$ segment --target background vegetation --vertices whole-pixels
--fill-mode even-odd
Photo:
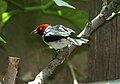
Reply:
[[[8,65],[8,57],[11,56],[15,56],[20,57],[21,60],[19,66],[19,71],[17,80],[17,84],[27,84],[27,81],[29,81],[33,79],[50,61],[55,55],[55,51],[51,49],[45,44],[44,43],[40,37],[36,35],[31,35],[30,32],[36,28],[39,24],[46,23],[53,25],[61,24],[74,30],[78,33],[83,29],[88,20],[88,0],[66,0],[67,3],[71,4],[70,8],[68,7],[59,6],[58,2],[56,6],[56,3],[52,0],[0,0],[0,81],[2,81],[2,79],[5,74]],[[85,45],[81,47],[77,47],[65,63],[59,66],[55,71],[52,76],[50,76],[46,82],[48,84],[72,84],[72,75],[71,70],[73,70],[76,77],[77,77],[78,81],[86,81],[87,77],[87,58],[88,60],[87,53],[87,46]],[[70,65],[71,66],[73,67],[71,69]],[[75,7],[76,9],[73,8]]]

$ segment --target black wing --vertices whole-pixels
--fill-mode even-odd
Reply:
[[[51,26],[48,28],[47,29],[44,33],[43,35],[43,39],[47,42],[50,42],[60,40],[62,38],[67,38],[67,37],[72,35],[75,34],[75,33],[76,32],[71,29],[65,27],[61,25],[57,25],[55,26]]]
[[[47,42],[51,42],[59,40],[63,38],[67,38],[66,37],[60,36],[55,36],[51,35],[49,36],[43,36],[44,41]]]

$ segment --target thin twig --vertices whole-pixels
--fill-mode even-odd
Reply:
[[[17,1],[11,0],[9,0],[7,1],[14,5],[20,8],[25,10],[25,11],[38,10],[43,10],[47,9],[53,5],[55,3],[53,2],[55,1],[51,0],[46,4],[41,3],[41,5],[30,7],[25,7],[21,4],[16,2]],[[42,2],[42,1],[41,0],[41,2]]]
[[[103,6],[107,6],[107,0],[102,0],[103,2]]]
[[[78,83],[74,70],[73,66],[69,60],[67,60],[68,66],[72,75],[73,79],[73,84],[78,84]]]

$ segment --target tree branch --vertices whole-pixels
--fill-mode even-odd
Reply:
[[[103,5],[101,12],[98,14],[99,15],[95,17],[92,21],[88,23],[82,32],[77,36],[82,37],[88,38],[92,32],[100,26],[104,24],[105,23],[107,18],[109,18],[109,16],[111,16],[113,12],[117,9],[120,4],[120,0],[115,0],[111,1],[112,2],[108,5]]]
[[[78,36],[78,37],[87,38],[89,37],[92,32],[100,26],[104,24],[107,20],[106,19],[117,9],[120,4],[120,0],[114,0],[108,5],[106,4],[106,0],[102,1],[105,2],[103,5],[102,9],[98,15],[99,16],[97,16],[90,22],[86,25],[84,29]],[[69,48],[67,47],[63,50],[65,51],[61,53],[57,56],[56,57],[56,58],[51,61],[48,65],[49,66],[44,67],[46,68],[42,70],[36,77],[34,81],[27,83],[30,84],[43,84],[45,79],[49,76],[51,75],[54,70],[58,65],[62,64],[62,63],[67,56],[74,50],[75,46],[73,45],[72,44]]]
[[[16,77],[18,70],[17,72],[18,64],[20,60],[18,57],[9,57],[9,64],[8,69],[5,75],[3,82],[3,84],[15,84],[15,81]]]

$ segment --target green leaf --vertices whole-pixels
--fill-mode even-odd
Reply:
[[[118,11],[118,14],[120,14],[120,11]]]
[[[59,10],[57,11],[59,16],[62,16],[62,12],[63,11]]]
[[[7,8],[7,4],[4,0],[0,0],[0,14],[4,12],[4,10],[5,12]]]
[[[0,41],[4,43],[8,43],[1,37],[0,36]]]
[[[68,7],[73,9],[77,9],[75,7],[62,0],[54,0],[55,3],[59,6],[63,6]]]
[[[2,22],[4,23],[9,20],[9,19],[11,16],[8,12],[4,12],[3,14],[2,12]]]

